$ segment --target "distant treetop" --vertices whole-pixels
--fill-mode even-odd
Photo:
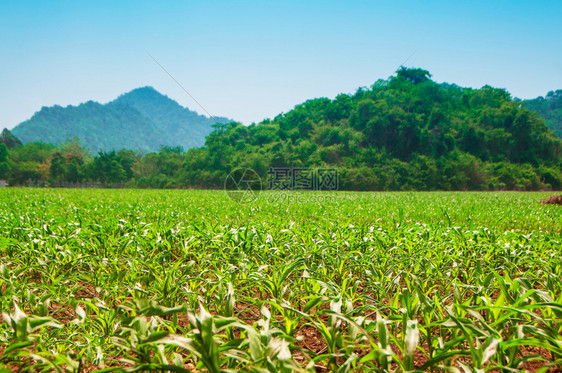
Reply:
[[[413,84],[418,84],[426,81],[430,79],[432,75],[426,70],[419,68],[408,68],[402,66],[397,72],[397,76],[406,80]]]

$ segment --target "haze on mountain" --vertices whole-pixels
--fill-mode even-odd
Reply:
[[[175,147],[181,146],[186,149],[203,146],[207,135],[213,131],[213,124],[230,122],[230,119],[222,117],[206,117],[184,107],[151,87],[142,87],[131,91],[106,104],[91,101],[75,106],[62,107],[57,105],[50,107],[44,107],[28,120],[21,123],[12,130],[13,134],[23,142],[43,142],[55,145],[61,144],[76,137],[83,146],[93,152],[127,149],[145,152],[158,151],[162,146]]]

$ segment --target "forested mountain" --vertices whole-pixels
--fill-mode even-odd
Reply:
[[[528,109],[538,112],[540,116],[544,118],[547,124],[558,136],[562,138],[562,90],[557,90],[555,91],[551,91],[544,97],[539,97],[535,99],[522,101]]]
[[[175,101],[161,94],[150,86],[133,90],[104,105],[91,101],[75,106],[60,107],[62,106],[44,107],[31,118],[15,127],[12,131],[23,143],[40,141],[56,145],[63,143],[69,139],[78,138],[81,144],[93,152],[126,149],[146,152],[157,151],[163,146],[181,146],[186,149],[203,145],[207,135],[211,133],[213,124],[217,122],[229,122],[227,118],[208,118],[181,106]]]
[[[291,111],[261,123],[247,127],[233,122],[208,136],[205,148],[191,150],[178,175],[169,175],[177,185],[196,185],[200,183],[216,183],[228,170],[242,166],[253,168],[265,179],[269,167],[336,167],[340,174],[340,186],[345,189],[380,190],[437,189],[521,189],[562,188],[562,143],[536,113],[525,108],[506,91],[486,86],[480,89],[463,88],[452,84],[436,84],[426,70],[401,68],[390,80],[380,80],[367,89],[360,89],[354,94],[342,94],[332,100],[325,98],[314,99],[297,106]]]
[[[429,72],[421,69],[401,68],[393,78],[376,81],[370,88],[361,88],[353,94],[341,94],[334,99],[322,98],[309,100],[270,120],[248,126],[233,122],[219,125],[206,139],[204,147],[183,151],[179,148],[165,147],[157,152],[142,155],[126,150],[99,153],[92,158],[82,155],[79,145],[71,142],[55,147],[34,143],[9,148],[0,142],[0,152],[3,156],[0,178],[7,178],[11,185],[26,183],[58,185],[65,182],[125,183],[130,186],[168,188],[222,188],[229,172],[239,167],[252,168],[265,181],[271,168],[335,168],[339,175],[339,188],[347,190],[517,190],[562,189],[562,142],[546,125],[544,120],[504,90],[486,86],[480,89],[463,88],[453,84],[439,84],[432,81]],[[142,95],[119,98],[113,105],[125,105],[141,114],[156,117],[159,111],[144,103],[137,109],[126,101],[142,102]]]

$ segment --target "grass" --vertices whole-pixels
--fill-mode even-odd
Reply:
[[[0,190],[0,306],[3,318],[0,327],[0,371],[223,371],[283,372],[296,371],[397,371],[481,372],[554,371],[562,365],[562,290],[561,275],[562,207],[540,204],[546,193],[291,193],[279,198],[265,192],[254,203],[238,205],[220,191],[54,190],[8,188]]]

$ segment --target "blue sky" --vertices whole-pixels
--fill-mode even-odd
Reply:
[[[312,97],[334,97],[339,93],[353,93],[358,87],[370,85],[378,79],[386,79],[411,55],[406,65],[428,69],[438,83],[444,81],[477,88],[486,84],[507,89],[516,97],[532,98],[562,87],[562,38],[560,32],[562,1],[325,1],[197,1],[4,1],[0,2],[0,127],[12,127],[31,116],[43,106],[77,104],[90,100],[105,103],[134,88],[149,85],[193,110],[205,113],[150,57],[149,52],[213,115],[230,117],[247,124],[275,116]]]

